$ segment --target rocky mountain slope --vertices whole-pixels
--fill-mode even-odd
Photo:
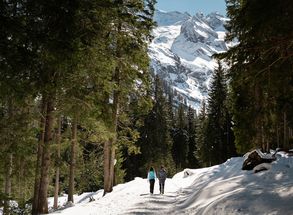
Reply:
[[[149,50],[149,54],[151,58],[151,66],[155,74],[157,74],[167,82],[177,96],[176,100],[192,106],[198,110],[201,100],[206,97],[210,79],[216,65],[216,61],[212,57],[213,54],[226,51],[229,46],[224,42],[225,30],[223,25],[228,20],[224,17],[217,13],[212,13],[206,16],[198,12],[194,17],[187,13],[156,11],[154,18],[158,25],[154,30],[154,39],[150,45]]]

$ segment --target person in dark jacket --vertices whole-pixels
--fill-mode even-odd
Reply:
[[[165,181],[167,177],[167,173],[165,169],[164,170],[164,166],[161,166],[161,167],[158,173],[159,184],[160,194],[164,194]]]
[[[150,184],[150,193],[153,194],[155,181],[156,177],[155,171],[153,167],[150,167],[147,178]]]

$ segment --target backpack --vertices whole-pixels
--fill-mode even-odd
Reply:
[[[164,180],[167,178],[167,174],[165,170],[163,169],[160,170],[158,176],[159,174],[159,179]]]

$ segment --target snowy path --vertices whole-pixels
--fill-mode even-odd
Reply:
[[[159,195],[158,183],[156,180],[154,196],[149,194],[149,185],[146,179],[138,178],[127,183],[115,186],[113,192],[102,198],[102,190],[95,193],[86,193],[80,196],[75,197],[76,206],[71,207],[51,214],[90,215],[122,215],[126,214],[133,215],[164,214],[173,215],[186,214],[207,215],[211,214],[224,215],[234,214],[241,215],[293,215],[293,158],[280,156],[269,171],[260,172],[256,174],[251,171],[241,171],[241,166],[244,158],[232,158],[223,164],[207,168],[192,170],[184,170],[190,173],[188,177],[184,176],[184,172],[177,173],[173,178],[166,181],[165,195]],[[89,196],[94,196],[95,202],[89,202]],[[66,196],[60,199],[60,204],[66,201]],[[49,199],[51,205],[53,199]]]
[[[73,207],[68,208],[64,210],[57,211],[51,214],[84,214],[95,215],[118,214],[147,214],[162,213],[168,211],[174,204],[178,195],[177,191],[179,187],[173,183],[171,179],[166,179],[166,188],[168,191],[163,195],[159,195],[158,181],[156,181],[155,186],[155,191],[153,195],[149,195],[149,185],[146,179],[136,178],[136,179],[128,183],[115,186],[113,193],[108,194],[104,197],[102,197],[102,191],[97,193],[89,194],[85,194],[88,198],[84,202],[79,200],[85,197],[75,197],[77,204]],[[92,196],[97,200],[93,202],[88,203],[89,196]],[[66,201],[66,197],[63,197],[60,202],[61,204]],[[49,202],[53,201],[49,198]],[[85,212],[85,206],[87,209]]]

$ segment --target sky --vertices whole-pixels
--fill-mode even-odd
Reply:
[[[193,15],[197,12],[202,12],[206,15],[212,12],[216,11],[223,15],[226,15],[226,11],[225,0],[157,0],[157,9],[165,11],[174,11],[187,12]]]
[[[159,195],[159,184],[156,178],[154,193],[153,195],[149,195],[149,184],[146,178],[136,178],[132,181],[115,186],[112,192],[102,197],[103,190],[91,193],[84,193],[78,196],[74,195],[74,205],[70,206],[65,209],[49,214],[52,215],[121,215],[152,214],[157,215],[167,214],[171,215],[178,214],[192,215],[196,214],[200,215],[209,214],[225,215],[229,214],[233,215],[248,214],[258,215],[271,214],[293,214],[293,157],[279,151],[276,155],[277,160],[271,164],[261,164],[257,167],[266,167],[267,171],[262,171],[255,174],[253,170],[247,171],[242,171],[241,168],[244,160],[243,156],[229,159],[223,164],[201,169],[186,169],[167,179],[165,183],[165,191],[164,195]],[[66,203],[67,197],[65,194],[59,198],[59,205],[61,206]],[[49,198],[49,209],[53,204],[53,198]],[[88,202],[91,196],[95,201]],[[263,157],[262,153],[258,151],[261,157]]]

